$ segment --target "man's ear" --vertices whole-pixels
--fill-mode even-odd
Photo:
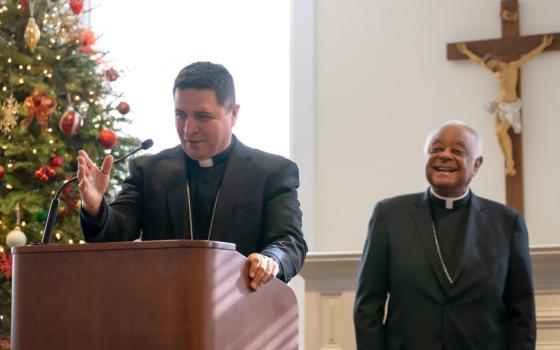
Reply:
[[[474,164],[474,173],[476,174],[480,168],[483,162],[483,158],[484,157],[480,156],[476,158]]]
[[[238,115],[239,110],[240,106],[239,104],[236,104],[231,107],[231,113],[232,117],[231,124],[232,127],[235,126]]]

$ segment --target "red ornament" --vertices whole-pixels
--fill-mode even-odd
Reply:
[[[48,177],[52,177],[52,176],[56,175],[56,173],[55,169],[50,167],[46,167],[46,174]]]
[[[28,8],[29,10],[29,0],[19,0],[19,3],[22,7],[23,8],[27,10]]]
[[[114,68],[110,68],[105,71],[105,78],[110,82],[112,82],[116,80],[121,76],[119,74]]]
[[[78,41],[79,39],[79,44],[77,48],[78,51],[89,54],[93,54],[94,50],[92,46],[94,45],[97,39],[95,36],[94,32],[90,29],[89,28],[85,28],[80,31]]]
[[[0,271],[4,276],[4,277],[8,279],[11,278],[12,272],[12,258],[11,254],[2,252],[1,254],[0,252]],[[5,336],[0,339],[5,340]]]
[[[72,11],[75,15],[79,15],[82,11],[84,6],[84,1],[82,0],[70,0],[70,2],[69,3]]]
[[[49,166],[53,167],[60,167],[63,165],[63,161],[61,157],[54,155],[56,156],[52,156],[49,161]]]
[[[111,148],[115,146],[117,142],[117,136],[115,132],[109,129],[105,129],[100,132],[99,137],[99,141],[101,145],[105,148]]]
[[[130,105],[126,102],[123,101],[119,103],[117,107],[117,111],[123,115],[127,114],[130,110]]]
[[[47,175],[45,167],[43,167],[39,169],[35,172],[35,177],[44,182],[47,182],[49,179],[48,175]]]
[[[5,176],[5,169],[4,167],[0,165],[0,180],[2,180]]]
[[[63,114],[59,120],[59,127],[60,131],[66,135],[76,135],[80,130],[83,125],[83,119],[79,113],[75,112],[72,108],[68,108],[66,112]]]

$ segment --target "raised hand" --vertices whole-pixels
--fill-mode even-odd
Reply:
[[[110,172],[113,162],[113,158],[110,154],[104,158],[101,168],[98,167],[90,158],[84,150],[80,150],[78,158],[78,186],[81,198],[81,207],[91,216],[97,217],[100,215],[100,211],[103,195],[108,187],[110,179]]]

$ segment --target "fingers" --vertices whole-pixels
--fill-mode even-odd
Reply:
[[[113,157],[110,155],[109,155],[104,158],[101,168],[101,172],[105,175],[109,175],[112,167],[113,161]]]
[[[252,253],[248,258],[250,262],[249,272],[249,276],[251,279],[250,285],[252,289],[258,291],[263,285],[267,283],[275,277],[278,273],[279,267],[275,260],[269,257],[256,253]]]

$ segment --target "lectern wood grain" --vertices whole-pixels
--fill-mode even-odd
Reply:
[[[272,349],[297,349],[297,302],[291,289],[278,280],[272,281],[259,292],[252,292],[249,288],[246,259],[234,250],[234,244],[203,241],[153,241],[149,242],[33,246],[14,248],[12,319],[12,349]]]

